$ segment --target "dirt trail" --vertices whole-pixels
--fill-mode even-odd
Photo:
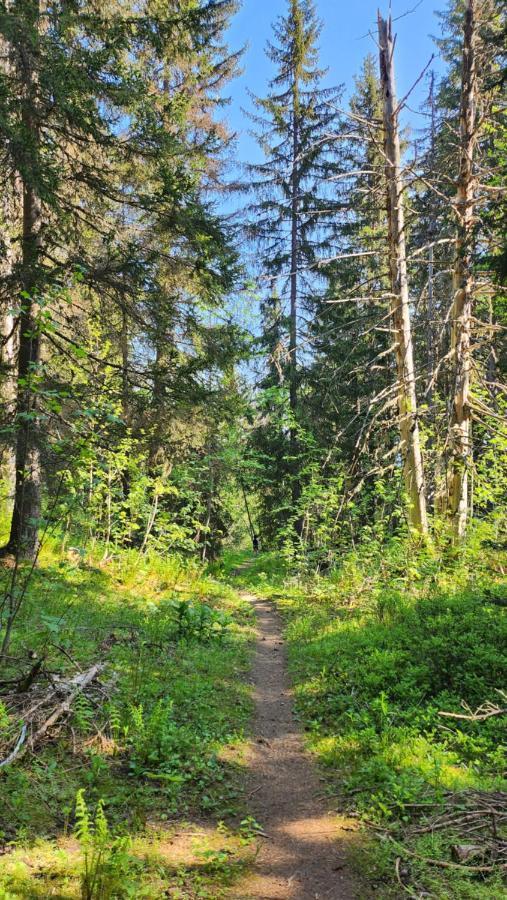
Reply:
[[[256,707],[253,742],[249,758],[249,808],[267,836],[261,840],[253,872],[231,891],[231,900],[348,900],[362,900],[369,895],[355,881],[345,858],[354,840],[355,823],[328,813],[321,798],[322,787],[313,763],[304,750],[301,735],[293,716],[284,649],[281,637],[282,623],[272,603],[244,593],[244,597],[254,605],[257,617],[258,635],[252,674]]]

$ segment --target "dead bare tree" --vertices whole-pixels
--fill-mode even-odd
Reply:
[[[404,186],[401,171],[401,158],[394,65],[394,44],[391,18],[384,20],[379,12],[378,23],[381,85],[383,102],[384,146],[386,162],[386,174],[388,189],[388,235],[391,283],[391,317],[395,344],[398,390],[398,413],[404,471],[405,488],[409,503],[409,521],[413,528],[422,533],[427,532],[426,490],[419,429],[414,358],[410,315],[404,210]]]
[[[448,508],[452,521],[453,532],[458,539],[464,536],[467,526],[469,490],[469,475],[472,459],[470,390],[471,374],[471,332],[473,297],[472,247],[474,225],[475,189],[474,161],[478,137],[476,108],[477,100],[477,61],[476,56],[477,24],[475,0],[467,0],[464,18],[464,30],[460,114],[460,152],[456,204],[458,223],[453,280],[453,304],[451,318],[451,351],[454,363],[454,382],[449,437],[450,457],[448,491]]]
[[[17,324],[14,311],[15,301],[13,288],[15,267],[17,261],[15,225],[20,216],[20,190],[19,179],[5,167],[1,183],[0,216],[0,360],[2,413],[6,423],[13,419],[16,399]],[[14,491],[15,471],[15,457],[11,443],[8,439],[1,451],[0,463],[2,467],[2,476],[5,480],[8,496]],[[4,37],[0,35],[0,71],[7,77],[11,76],[12,64],[9,43]],[[9,1],[5,6],[9,9]]]

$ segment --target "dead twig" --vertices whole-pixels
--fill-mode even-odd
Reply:
[[[444,868],[457,869],[469,872],[479,872],[490,873],[498,870],[507,869],[507,863],[502,863],[499,865],[492,865],[470,866],[458,863],[426,857],[398,844],[391,837],[390,839],[396,845],[400,853],[407,856],[418,859],[430,865]]]
[[[462,706],[466,713],[456,713],[445,711],[439,711],[439,715],[444,717],[470,721],[482,721],[494,716],[507,714],[507,707],[500,707],[488,701],[483,704],[474,711],[462,700]],[[503,699],[507,699],[507,695],[504,691],[498,690],[498,692]]]
[[[14,748],[4,760],[0,762],[0,768],[9,764],[28,750],[33,750],[36,745],[61,718],[70,710],[75,699],[98,675],[105,667],[105,663],[96,663],[84,672],[80,672],[68,681],[56,681],[43,695],[25,711],[21,732]],[[35,716],[36,712],[51,703],[53,704],[48,715],[41,721],[39,716]],[[65,696],[55,707],[54,702],[62,692]],[[30,737],[26,741],[26,735],[31,732]]]
[[[27,729],[26,723],[22,725],[21,731],[15,746],[11,752],[4,760],[0,761],[0,768],[4,767],[13,761],[19,754],[23,746],[26,737]]]
[[[68,684],[72,686],[68,695],[54,710],[51,714],[33,734],[28,742],[27,747],[32,748],[62,716],[65,713],[69,711],[76,696],[83,691],[86,686],[97,677],[97,676],[104,668],[104,664],[98,663],[91,667],[87,672],[81,673],[73,678]]]

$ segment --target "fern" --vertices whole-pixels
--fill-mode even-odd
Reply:
[[[125,886],[125,881],[129,873],[128,838],[112,839],[104,809],[103,801],[99,800],[93,821],[88,810],[83,789],[76,794],[75,833],[83,853],[83,870],[81,876],[81,900],[110,900],[117,895],[121,885]]]
[[[118,741],[120,737],[122,729],[122,722],[120,713],[118,709],[113,706],[110,711],[109,721],[109,725],[112,737],[114,741]]]
[[[109,830],[107,820],[104,811],[103,801],[99,799],[95,819],[95,832],[94,836],[96,844],[99,846],[106,846],[109,838]]]
[[[82,847],[87,846],[91,839],[91,827],[90,818],[84,795],[84,790],[80,789],[77,793],[75,807],[75,834]]]
[[[74,701],[73,718],[79,732],[86,734],[90,731],[90,727],[94,717],[94,711],[92,706],[87,698],[83,694],[79,694]]]

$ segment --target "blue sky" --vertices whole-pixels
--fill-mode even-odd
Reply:
[[[267,39],[271,37],[271,23],[287,9],[287,0],[243,0],[242,6],[233,21],[229,34],[230,45],[232,49],[248,44],[243,60],[243,75],[228,87],[232,102],[226,113],[229,123],[239,134],[238,153],[240,160],[245,161],[256,155],[255,147],[247,132],[250,125],[241,112],[241,107],[250,107],[247,89],[264,96],[270,73],[270,64],[263,53]],[[368,31],[375,33],[378,0],[316,0],[317,13],[324,23],[320,41],[322,66],[329,68],[327,83],[333,85],[344,84],[348,92],[353,88],[353,76],[358,73],[364,56],[369,52],[376,53],[376,46]],[[445,9],[447,0],[423,0],[417,5],[418,0],[391,0],[393,18],[400,17],[393,25],[397,34],[396,53],[396,65],[399,97],[403,96],[411,87],[435,50],[430,34],[439,34],[440,28],[435,11]],[[425,93],[424,81],[411,97],[410,102],[416,105]],[[407,111],[405,121],[411,121],[415,126],[419,125],[417,118]],[[381,12],[388,13],[389,0],[380,3]],[[439,70],[439,61],[435,60],[434,69]]]
[[[247,44],[242,63],[243,75],[227,86],[226,93],[232,100],[222,115],[238,136],[235,157],[240,164],[259,160],[260,153],[254,140],[247,132],[253,126],[241,110],[251,108],[248,89],[261,96],[265,96],[272,66],[265,56],[265,44],[272,36],[272,24],[277,16],[286,12],[288,0],[242,0],[242,5],[232,22],[228,35],[230,48],[234,51]],[[369,53],[377,54],[377,46],[369,31],[375,36],[378,0],[314,0],[319,17],[323,23],[320,41],[320,64],[329,69],[325,85],[344,85],[346,96],[354,90],[354,76],[359,73],[363,59]],[[436,49],[431,35],[440,35],[440,21],[435,13],[446,8],[448,0],[390,0],[397,39],[395,53],[398,93],[400,99],[409,91]],[[231,305],[242,324],[257,333],[259,324],[257,302],[252,295],[246,304],[241,296],[236,306],[231,297]],[[426,127],[428,121],[405,108],[401,122],[415,129]],[[418,105],[427,95],[427,82],[423,79],[410,97],[409,104],[416,109]],[[242,246],[242,260],[248,265],[251,261],[249,248]],[[226,213],[236,208],[236,199],[232,202],[226,201],[223,208]],[[442,72],[442,64],[436,57],[432,65],[436,73]],[[389,10],[389,0],[382,0],[381,11],[386,15]]]

